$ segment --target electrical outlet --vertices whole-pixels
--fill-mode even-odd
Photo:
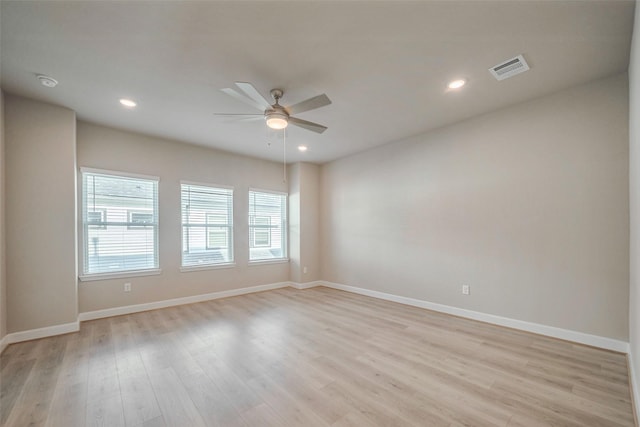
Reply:
[[[468,285],[462,285],[462,294],[465,295],[469,295],[470,293],[470,286]]]
[[[131,283],[124,283],[124,292],[131,292]]]
[[[308,273],[308,269],[307,266],[304,266],[303,269],[303,274],[307,274]]]

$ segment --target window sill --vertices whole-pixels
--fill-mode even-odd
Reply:
[[[123,272],[105,273],[94,274],[88,275],[82,275],[78,277],[81,282],[86,282],[93,281],[114,279],[134,277],[144,276],[157,275],[161,274],[162,270],[160,269],[151,269],[149,270],[143,270]]]
[[[202,265],[184,266],[180,267],[180,272],[189,272],[207,270],[226,269],[233,268],[237,265],[234,263],[223,263],[219,264],[212,264]]]
[[[249,263],[248,263],[250,266],[259,265],[276,264],[289,263],[289,259],[287,258],[282,258],[278,259],[273,259],[257,260],[249,261]]]

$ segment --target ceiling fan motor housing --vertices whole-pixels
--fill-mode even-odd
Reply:
[[[267,124],[270,128],[275,129],[283,129],[287,127],[289,118],[289,114],[285,110],[284,108],[276,104],[272,108],[265,111],[264,116]]]
[[[278,88],[270,90],[270,94],[275,101],[277,105],[280,98],[281,99],[283,97],[284,91],[281,89],[276,89]]]

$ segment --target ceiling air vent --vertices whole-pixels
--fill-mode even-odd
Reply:
[[[519,55],[516,57],[508,60],[489,69],[490,73],[498,80],[503,80],[526,71],[530,69],[528,65],[522,55]]]

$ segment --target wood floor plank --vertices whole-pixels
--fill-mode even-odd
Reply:
[[[32,359],[25,360],[17,358],[10,363],[6,364],[1,373],[0,390],[0,425],[4,425],[14,405],[23,389],[26,382],[35,364],[36,360]],[[8,355],[5,360],[9,360]]]
[[[277,383],[266,376],[261,376],[248,381],[249,387],[269,405],[281,418],[285,420],[285,425],[293,427],[297,426],[324,427],[329,425],[314,412],[308,408],[304,401],[297,400],[293,397]]]
[[[160,408],[164,419],[165,424],[169,427],[181,427],[185,426],[198,427],[206,426],[205,422],[185,389],[178,376],[172,368],[167,368],[163,370],[149,375]]]
[[[217,427],[251,427],[245,421],[228,395],[221,390],[207,375],[194,374],[183,379],[184,386],[192,400],[208,426]]]
[[[273,427],[280,427],[285,425],[283,420],[275,412],[266,402],[244,412],[242,415],[246,423],[250,426]]]
[[[161,412],[156,399],[153,387],[143,368],[137,375],[119,375],[119,381],[121,393],[124,417],[127,426],[135,426],[162,416]]]
[[[87,402],[87,382],[69,382],[59,381],[55,391],[46,422],[46,426],[50,427],[63,426],[82,426],[87,425],[86,418],[87,415],[85,410]]]
[[[92,351],[92,334],[74,334],[67,340],[64,358],[61,364],[50,410],[45,425],[53,427],[57,426],[86,425],[86,406],[88,386],[89,362]]]
[[[409,397],[412,393],[405,385],[398,382],[390,384],[383,377],[379,382],[372,377],[379,377],[378,373],[358,371],[353,371],[353,365],[348,362],[346,358],[337,359],[329,356],[323,356],[317,360],[317,363],[329,372],[333,372],[336,380],[330,387],[343,391],[346,389],[353,393],[357,390],[359,403],[370,408],[367,413],[371,412],[371,408],[380,413],[372,420],[376,422],[382,419],[386,425],[389,421],[397,425],[405,424],[410,425],[448,425],[451,421],[443,418],[438,414],[421,405],[414,405]]]
[[[226,364],[224,360],[213,353],[208,354],[201,354],[196,357],[197,363],[202,367],[208,378],[214,382],[219,388],[230,400],[237,411],[242,414],[264,403],[233,370],[233,368]]]
[[[48,417],[49,407],[52,400],[65,351],[68,336],[64,335],[59,337],[46,338],[41,341],[43,353],[36,361],[6,421],[7,426],[44,426]]]
[[[350,412],[338,420],[332,424],[332,427],[358,427],[371,425],[369,421],[359,412]]]
[[[347,415],[351,410],[351,408],[339,400],[332,399],[321,392],[321,388],[327,384],[311,383],[307,381],[306,372],[292,370],[288,370],[285,375],[279,375],[275,372],[268,372],[269,378],[274,381],[297,401],[302,402],[306,408],[314,413],[324,421],[329,424],[333,424]],[[284,369],[278,373],[285,374]]]
[[[307,290],[282,289],[85,322],[77,333],[10,345],[0,357],[0,427],[43,426],[121,426],[134,427],[207,426],[247,427],[258,426],[368,426],[580,427],[603,426],[634,426],[626,358],[622,354],[318,286]]]
[[[109,396],[91,399],[87,400],[86,411],[86,425],[93,427],[125,427],[124,415],[121,396],[117,394]]]
[[[416,370],[397,358],[386,358],[375,355],[367,354],[357,359],[362,363],[382,372],[386,372],[387,378],[396,378],[411,386],[412,398],[416,403],[440,414],[443,418],[450,419],[460,422],[466,420],[473,419],[472,425],[481,425],[504,426],[513,414],[513,410],[503,407],[476,393],[470,393],[466,387],[461,387],[436,375],[428,376]]]
[[[135,427],[166,427],[166,423],[164,422],[164,418],[161,416],[149,420],[144,422],[144,423],[137,426]]]

